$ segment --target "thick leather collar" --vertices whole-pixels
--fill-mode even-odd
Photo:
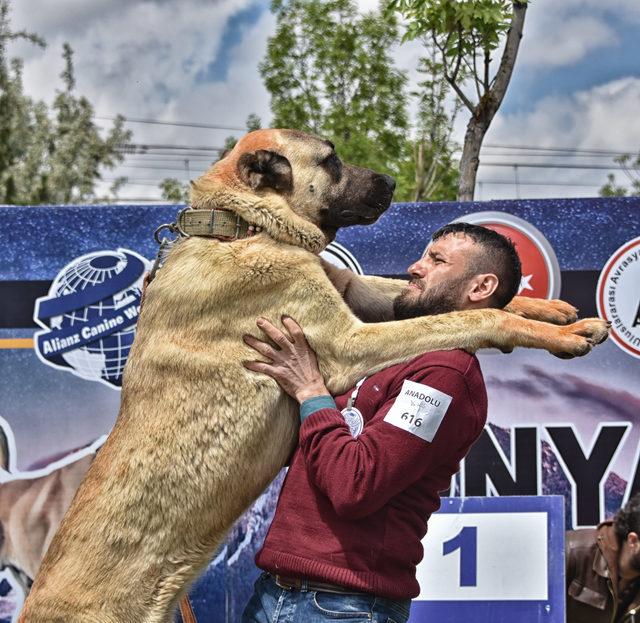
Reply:
[[[232,211],[215,208],[207,209],[195,209],[188,207],[178,214],[175,225],[176,231],[182,236],[187,237],[194,236],[214,238],[225,241],[231,241],[251,237],[263,229],[247,222],[240,216]]]

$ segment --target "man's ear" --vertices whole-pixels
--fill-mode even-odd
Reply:
[[[476,302],[486,301],[492,297],[499,284],[498,277],[492,273],[478,275],[472,279],[471,286],[468,296],[471,301]]]
[[[287,158],[273,151],[257,150],[257,151],[243,154],[238,161],[238,172],[240,179],[253,190],[259,190],[270,188],[282,192],[289,192],[293,186],[293,179],[291,166]]]

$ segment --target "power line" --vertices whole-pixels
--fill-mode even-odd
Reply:
[[[203,161],[214,162],[219,156],[213,154],[207,155],[202,152],[195,152],[184,150],[186,151],[155,151],[147,153],[142,153],[130,154],[119,152],[119,155],[128,158],[132,156],[140,156],[144,158],[152,156],[172,156],[174,160],[179,160],[181,161],[186,157],[203,160]]]
[[[524,157],[529,158],[533,157],[560,158],[598,158],[611,160],[613,158],[610,154],[584,153],[568,153],[564,152],[558,153],[520,153],[498,152],[482,152],[482,158],[491,157]]]
[[[172,167],[172,166],[145,165],[139,164],[121,164],[117,166],[120,168],[157,169],[155,170],[169,170],[185,172],[185,165]],[[199,168],[197,169],[203,171],[207,168],[203,169]]]
[[[185,157],[187,157],[192,161],[210,163],[212,162],[212,158],[199,154],[191,155],[183,153],[179,153],[178,155],[174,155],[153,153],[154,154],[137,154],[133,156],[129,155],[126,155],[126,162],[183,162]]]
[[[497,148],[502,149],[551,152],[563,152],[576,154],[609,155],[615,156],[627,153],[636,153],[638,148],[611,150],[596,148],[556,147],[540,147],[529,145],[512,145],[485,143],[482,148]],[[150,118],[138,118],[123,116],[125,122],[169,126],[198,128],[219,130],[242,131],[246,132],[248,128],[240,126],[223,125],[189,121],[168,121]],[[101,120],[114,121],[118,118],[109,116],[96,116],[95,118]]]
[[[174,122],[158,120],[159,119],[140,118],[124,117],[124,121],[130,123],[135,123],[172,126],[187,127],[221,130],[242,131],[246,131],[246,127],[220,125],[191,122],[186,122],[174,121]],[[116,121],[117,117],[101,116],[97,116],[94,118],[101,120]]]
[[[596,164],[573,164],[575,165],[560,163],[544,163],[496,162],[482,162],[479,164],[489,167],[507,167],[511,168],[515,167],[530,168],[542,168],[551,169],[556,168],[560,169],[564,168],[571,169],[600,170],[607,170],[622,171],[631,170],[640,171],[640,168],[634,167],[628,167],[624,168],[617,166],[611,166]]]
[[[510,149],[544,151],[548,152],[550,151],[576,153],[609,154],[607,155],[619,155],[627,153],[634,153],[638,150],[637,146],[635,149],[619,150],[609,150],[593,148],[558,147],[558,148],[515,145],[493,144],[488,143],[482,146],[485,147],[491,148]]]
[[[555,186],[578,187],[588,187],[599,188],[602,184],[587,184],[576,182],[550,182],[546,181],[542,182],[532,181],[526,182],[520,181],[518,185],[525,186]],[[500,185],[515,185],[514,180],[478,180],[477,184]]]
[[[211,146],[185,145],[177,144],[163,144],[141,143],[124,143],[117,146],[117,150],[125,154],[145,154],[149,152],[149,150],[177,150],[182,151],[186,150],[195,151],[214,151],[219,152],[224,151],[225,147]]]

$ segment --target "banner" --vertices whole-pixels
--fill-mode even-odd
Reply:
[[[324,257],[335,263],[366,274],[406,277],[406,267],[422,255],[432,231],[456,219],[490,226],[514,239],[523,264],[522,295],[565,299],[578,307],[582,317],[600,315],[612,321],[612,338],[584,358],[566,361],[543,352],[520,349],[509,355],[490,352],[479,355],[489,394],[489,423],[453,481],[450,496],[563,494],[568,527],[591,526],[615,511],[640,484],[640,197],[471,203],[395,204],[375,225],[342,230]],[[122,371],[134,336],[143,275],[156,256],[158,246],[152,235],[158,224],[172,222],[180,206],[147,206],[1,207],[0,287],[0,623],[13,621],[57,524],[97,450],[113,425],[118,409]],[[252,558],[268,529],[282,475],[232,529],[226,544],[216,555],[193,591],[194,607],[201,623],[237,622],[257,574]]]

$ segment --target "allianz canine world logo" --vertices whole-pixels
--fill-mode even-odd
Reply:
[[[551,245],[543,234],[528,221],[508,213],[496,211],[485,211],[466,215],[454,221],[466,222],[487,227],[509,238],[514,244],[521,261],[522,269],[522,277],[518,295],[528,297],[554,299],[559,297],[561,288],[561,271],[557,257]]]
[[[616,250],[606,263],[600,275],[596,291],[596,301],[599,316],[612,322],[611,333],[612,341],[619,347],[632,356],[640,359],[640,236],[626,243]]]
[[[37,299],[34,311],[34,321],[44,329],[34,334],[35,351],[42,362],[50,366],[68,371],[84,379],[101,382],[115,389],[121,387],[123,370],[135,335],[135,325],[139,315],[143,276],[148,267],[147,259],[128,249],[95,251],[74,259],[62,268],[52,283],[47,296]]]

